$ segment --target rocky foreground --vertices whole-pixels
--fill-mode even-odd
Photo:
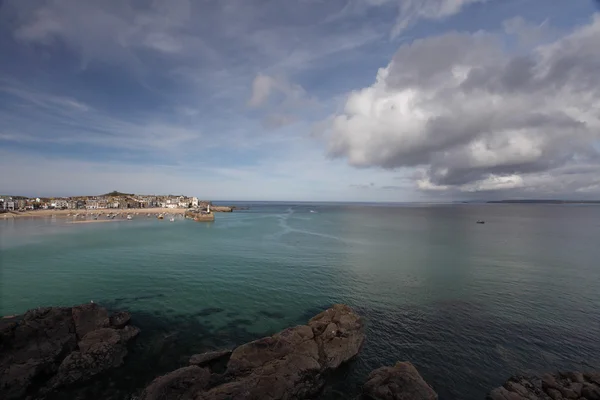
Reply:
[[[565,372],[552,375],[547,373],[541,377],[512,377],[501,387],[494,389],[488,396],[488,400],[561,400],[565,399],[584,400],[600,400],[600,373]]]
[[[357,355],[365,338],[362,319],[346,305],[336,305],[314,317],[307,324],[287,329],[272,336],[260,339],[240,346],[232,352],[212,353],[194,356],[190,360],[192,365],[172,372],[153,381],[142,393],[141,400],[180,399],[213,400],[222,399],[297,399],[314,398],[322,389],[325,383],[326,374]],[[210,363],[222,357],[229,357],[225,372],[221,374],[211,370]]]
[[[70,308],[64,307],[40,308],[28,311],[25,315],[0,320],[0,399],[43,398],[48,394],[65,386],[83,382],[106,370],[122,365],[127,354],[127,343],[139,333],[139,328],[129,325],[130,315],[124,312],[109,315],[107,310],[94,304],[87,304]]]
[[[189,365],[157,378],[131,397],[142,400],[164,400],[307,399],[318,398],[330,373],[357,355],[365,339],[363,319],[348,306],[335,305],[311,319],[304,325],[289,328],[273,335],[240,346],[232,350],[219,350],[191,356]],[[129,324],[130,316],[127,312],[110,313],[104,308],[91,303],[71,308],[56,307],[31,310],[21,316],[0,319],[0,399],[43,399],[74,385],[84,385],[99,374],[120,366],[125,362],[128,342],[139,334],[139,329]],[[600,400],[600,374],[571,372],[539,377],[514,377],[489,393],[487,400]],[[382,367],[371,372],[365,381],[360,400],[437,400],[437,394],[423,379],[413,365],[407,362],[398,362],[395,366]]]

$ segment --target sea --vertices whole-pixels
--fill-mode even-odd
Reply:
[[[173,222],[141,216],[129,221],[70,225],[68,218],[20,218],[0,221],[0,315],[18,314],[35,307],[75,305],[92,301],[113,310],[130,310],[133,323],[142,329],[123,367],[97,379],[94,383],[64,397],[128,399],[153,378],[186,364],[190,355],[213,349],[229,348],[302,323],[334,303],[347,303],[363,316],[366,324],[366,342],[357,358],[334,373],[321,398],[343,399],[356,397],[370,370],[410,360],[442,399],[483,399],[488,392],[514,374],[534,374],[564,370],[600,370],[600,206],[589,205],[493,204],[354,204],[332,203],[235,203],[239,211],[217,214],[213,224],[180,219]]]

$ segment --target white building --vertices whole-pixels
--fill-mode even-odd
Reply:
[[[68,208],[69,204],[67,200],[63,199],[56,199],[52,201],[51,206],[52,206],[59,209]]]
[[[90,209],[93,210],[98,209],[98,200],[86,200],[86,209]]]

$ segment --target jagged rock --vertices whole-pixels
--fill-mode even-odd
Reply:
[[[595,379],[599,375],[593,373],[567,372],[553,375],[549,374],[545,374],[541,378],[520,376],[512,377],[502,386],[491,391],[487,397],[488,400],[554,400],[581,399],[582,397],[588,400],[600,400],[600,386]]]
[[[31,396],[36,398],[57,387],[88,378],[107,369],[121,364],[127,351],[124,345],[140,331],[136,328],[127,325],[124,329],[107,328],[110,323],[107,310],[94,304],[88,304],[71,308],[63,307],[40,308],[28,311],[22,316],[0,321],[0,399],[13,399]]]
[[[127,342],[132,339],[136,337],[140,332],[140,329],[134,326],[129,325],[127,326],[126,326],[122,329],[118,330],[119,335],[120,334],[122,343],[123,342]]]
[[[101,328],[105,328],[110,326],[110,320],[107,310],[93,303],[74,307],[73,306],[72,312],[78,338],[82,338],[89,332]]]
[[[117,312],[110,316],[110,326],[120,329],[125,327],[130,321],[131,317],[131,315],[127,312],[121,311],[123,312]]]
[[[40,377],[48,376],[56,372],[60,363],[65,356],[77,347],[77,339],[75,333],[75,328],[70,308],[41,308],[28,311],[19,321],[11,321],[1,327],[2,335],[0,358],[0,399],[14,399],[23,397],[29,392],[37,389],[33,383]]]
[[[358,352],[364,340],[363,321],[350,307],[344,305],[336,305],[310,320],[308,324],[287,329],[272,336],[260,339],[240,346],[233,351],[228,363],[226,372],[212,381],[218,382],[207,390],[189,389],[183,394],[175,390],[172,397],[167,394],[165,398],[193,398],[197,400],[270,399],[300,399],[314,397],[323,389],[325,373],[354,357]],[[145,400],[154,398],[141,396]]]
[[[232,354],[232,350],[223,350],[221,351],[213,351],[195,355],[191,356],[189,362],[190,365],[196,365],[201,367],[206,366],[214,362],[216,362]]]
[[[360,348],[364,340],[364,334],[362,330],[362,323],[360,317],[351,310],[348,306],[342,305],[335,305],[335,306],[321,313],[310,320],[308,325],[312,329],[315,336],[315,340],[325,358],[320,360],[324,369],[334,369],[340,366],[344,362],[355,356]]]
[[[201,391],[209,384],[210,374],[208,370],[197,366],[190,366],[173,371],[173,372],[155,379],[144,391],[141,396],[142,399],[151,400],[168,400],[175,399],[182,400],[193,399],[196,392]]]
[[[375,400],[436,400],[438,397],[434,390],[426,383],[412,364],[408,362],[399,362],[393,367],[383,367],[375,370],[368,376],[367,381],[363,387],[363,398]]]

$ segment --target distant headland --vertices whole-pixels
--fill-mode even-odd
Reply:
[[[492,204],[600,204],[600,200],[573,200],[541,199],[528,199],[524,200],[514,199],[504,200],[488,201],[485,203]]]

